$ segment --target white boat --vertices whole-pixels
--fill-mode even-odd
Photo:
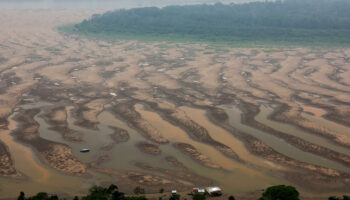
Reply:
[[[85,153],[90,152],[90,149],[84,148],[80,150],[80,152]]]

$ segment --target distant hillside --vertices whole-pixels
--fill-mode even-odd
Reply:
[[[346,45],[350,44],[350,0],[284,0],[286,1],[262,2],[257,2],[241,4],[234,4],[226,5],[219,3],[212,5],[174,6],[168,6],[161,9],[156,7],[140,8],[108,12],[102,15],[95,15],[79,24],[75,25],[75,28],[78,32],[90,34],[109,35],[128,35],[133,37],[146,36],[165,38],[184,38],[200,40],[234,42],[256,42],[269,43],[306,44],[310,45],[325,44]]]

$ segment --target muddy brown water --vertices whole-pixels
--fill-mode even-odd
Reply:
[[[343,165],[333,161],[327,159],[301,150],[287,143],[283,140],[279,138],[260,130],[241,124],[241,116],[242,112],[238,108],[234,106],[223,106],[222,108],[225,110],[229,117],[229,121],[230,125],[238,129],[247,134],[249,134],[257,138],[269,146],[276,151],[284,155],[297,160],[307,163],[334,169],[345,172],[350,172],[349,168]],[[265,122],[264,120],[260,122]]]
[[[155,127],[160,130],[164,137],[170,140],[171,144],[159,145],[162,152],[160,156],[149,155],[141,152],[135,145],[139,142],[147,141],[144,137],[126,123],[120,120],[107,111],[103,111],[98,117],[99,124],[97,130],[92,130],[81,127],[74,124],[76,121],[71,113],[73,108],[67,107],[69,128],[77,131],[82,136],[83,142],[74,142],[68,141],[62,138],[61,134],[49,129],[50,125],[40,117],[41,112],[33,118],[40,124],[39,132],[40,136],[48,140],[66,144],[72,147],[73,154],[81,160],[86,163],[97,160],[99,156],[106,155],[110,158],[107,162],[101,164],[101,167],[112,169],[119,169],[141,171],[145,171],[134,166],[134,162],[144,162],[156,167],[168,169],[174,169],[164,158],[168,156],[172,156],[176,158],[186,166],[190,170],[200,175],[214,180],[227,192],[246,192],[264,188],[268,185],[282,183],[275,175],[266,169],[259,170],[250,168],[226,157],[209,145],[200,143],[192,140],[188,136],[183,130],[163,120],[158,114],[144,110],[143,105],[136,105],[135,108],[141,115]],[[222,166],[225,170],[221,170],[208,168],[193,160],[189,157],[183,154],[172,145],[175,142],[185,142],[194,146],[202,153],[206,155],[216,163]],[[68,181],[73,184],[65,187],[85,188],[89,187],[93,183],[97,183],[101,180],[107,181],[111,179],[110,177],[105,178],[101,175],[97,173],[89,180],[90,184],[84,184],[84,179],[66,176],[43,166],[48,170],[46,176],[52,177],[61,176],[57,179],[62,181],[55,184],[58,188],[64,181]],[[127,142],[114,145],[108,152],[100,149],[112,142],[110,135],[113,131],[108,126],[120,127],[128,131],[130,138]],[[50,105],[42,102],[35,104],[22,106],[21,109],[26,109]],[[80,148],[90,148],[91,152],[87,154],[80,153]],[[56,191],[49,186],[43,187],[46,191]],[[44,184],[52,179],[42,179]],[[33,173],[33,177],[42,177],[37,174]],[[24,163],[17,163],[23,167]],[[33,186],[30,182],[29,184],[34,187],[38,187],[38,185]],[[11,153],[18,155],[13,150]],[[36,162],[31,162],[36,165],[39,161]],[[31,170],[25,171],[29,174]],[[68,180],[64,178],[70,178],[73,180]],[[23,183],[18,183],[20,187]]]
[[[298,128],[292,125],[291,125],[270,120],[268,117],[273,113],[273,109],[269,107],[265,106],[261,106],[260,109],[261,110],[257,116],[255,118],[258,122],[262,123],[279,131],[295,136],[303,139],[309,142],[314,143],[319,145],[330,149],[350,156],[350,149],[341,146],[333,143],[330,141],[326,139],[305,131]],[[325,122],[324,126],[328,127],[328,122]]]
[[[127,130],[130,138],[127,142],[118,144],[113,147],[108,153],[111,159],[111,160],[103,164],[102,166],[107,168],[126,169],[139,169],[134,166],[134,162],[142,162],[151,164],[152,166],[170,169],[175,169],[164,159],[163,155],[159,156],[149,155],[142,152],[137,148],[136,149],[136,144],[140,142],[146,142],[147,140],[140,134],[134,129],[130,127],[124,122],[118,119],[109,112],[105,111],[98,116],[99,122],[106,125],[118,127]]]
[[[53,141],[69,145],[72,149],[73,154],[81,160],[86,163],[97,160],[100,155],[107,155],[111,157],[111,162],[107,162],[106,166],[113,169],[128,169],[141,170],[133,166],[133,162],[140,161],[151,161],[164,167],[167,163],[151,157],[140,152],[132,145],[138,141],[143,141],[145,140],[125,125],[108,112],[104,112],[99,116],[99,120],[104,121],[106,118],[106,122],[98,126],[99,130],[92,130],[74,125],[75,120],[69,112],[68,117],[69,127],[79,132],[83,138],[83,142],[73,142],[65,140],[60,133],[50,130],[50,125],[40,117],[41,112],[33,118],[40,124],[39,131],[40,137]],[[14,161],[16,169],[23,174],[26,178],[22,180],[16,180],[8,178],[0,178],[0,198],[10,198],[18,195],[20,191],[24,191],[28,195],[33,195],[39,192],[44,191],[57,194],[82,195],[82,191],[86,191],[92,186],[107,181],[114,181],[113,177],[90,170],[87,172],[93,176],[90,178],[83,178],[66,175],[48,167],[40,161],[36,155],[30,147],[17,142],[11,135],[11,131],[15,129],[17,122],[12,119],[18,112],[14,112],[9,118],[9,130],[1,134],[1,139],[5,142]],[[108,152],[99,149],[113,141],[108,137],[113,131],[107,127],[111,125],[126,128],[131,136],[132,140],[130,140],[132,144],[120,145]],[[39,108],[53,105],[45,102],[38,102],[24,105],[16,109],[19,110],[35,108]],[[85,154],[80,152],[80,148],[90,148],[92,152]],[[71,110],[71,107],[66,110]]]
[[[40,114],[36,115],[35,119],[40,125],[39,132],[41,137],[53,141],[69,145],[72,149],[73,154],[80,160],[86,163],[95,161],[102,156],[108,156],[109,160],[102,164],[103,167],[114,169],[126,169],[139,170],[139,168],[135,167],[133,163],[140,162],[153,163],[154,166],[166,168],[172,168],[165,160],[161,161],[154,156],[145,154],[139,151],[135,146],[138,142],[145,142],[146,140],[136,131],[128,126],[126,123],[118,119],[109,112],[105,111],[98,115],[99,126],[98,124],[97,130],[90,129],[75,125],[76,120],[71,113],[73,108],[69,107],[67,108],[68,118],[67,116],[68,127],[76,131],[82,138],[82,142],[74,142],[63,139],[61,135],[55,131],[49,129],[50,125],[45,122],[40,116]],[[127,130],[130,138],[126,143],[114,144],[114,141],[110,138],[113,131],[110,127],[115,127]],[[80,150],[84,148],[90,149],[90,153],[81,153]],[[110,145],[114,146],[109,150],[102,150],[103,147],[109,146]]]
[[[258,166],[267,167],[271,167],[271,164],[267,164],[266,160],[265,160],[250,153],[245,147],[243,143],[225,130],[215,125],[208,120],[206,116],[206,111],[204,110],[187,107],[180,107],[180,109],[184,110],[188,116],[208,131],[210,136],[215,140],[229,147],[237,153],[240,158],[250,163],[254,164]]]
[[[227,131],[213,124],[207,119],[205,110],[187,107],[179,107],[186,115],[205,128],[213,139],[230,147],[244,160],[255,165],[256,167],[247,166],[228,158],[211,146],[191,139],[185,131],[164,120],[158,113],[148,110],[142,104],[138,104],[134,107],[139,114],[153,126],[158,129],[165,138],[169,140],[170,144],[158,145],[162,152],[159,156],[145,154],[135,147],[137,143],[148,141],[143,136],[125,122],[121,120],[108,111],[108,105],[98,116],[99,124],[96,131],[75,125],[76,120],[73,116],[74,107],[66,107],[68,126],[83,138],[81,142],[74,142],[65,140],[60,133],[50,130],[51,126],[40,116],[44,111],[40,112],[33,118],[40,124],[39,131],[40,137],[53,141],[69,145],[72,149],[73,154],[84,163],[95,161],[101,156],[108,156],[109,160],[101,163],[101,167],[109,169],[117,169],[147,172],[133,165],[137,162],[144,162],[156,167],[177,170],[164,159],[168,156],[172,156],[179,160],[185,167],[199,175],[214,180],[228,193],[243,193],[262,189],[275,184],[289,184],[279,177],[273,170],[290,170],[276,164],[253,155],[245,148],[244,144],[234,137]],[[2,134],[2,139],[8,146],[15,163],[15,168],[29,178],[25,180],[16,180],[0,178],[0,187],[4,192],[0,192],[0,197],[12,197],[18,195],[19,191],[30,191],[34,193],[44,190],[48,192],[57,193],[78,194],[95,184],[105,181],[113,181],[113,177],[102,174],[89,170],[92,178],[82,178],[65,175],[44,165],[37,157],[30,147],[17,143],[11,136],[10,132],[16,128],[16,122],[12,120],[15,113],[10,118],[10,129],[6,134]],[[233,126],[258,138],[279,152],[295,159],[344,171],[350,171],[346,167],[334,162],[301,151],[287,144],[282,140],[263,132],[241,124],[240,119],[241,113],[238,108],[230,106],[223,106],[229,117],[229,123]],[[172,145],[177,142],[183,142],[193,145],[198,151],[207,156],[216,164],[220,165],[224,170],[213,169],[204,166],[182,153]],[[127,142],[114,144],[110,136],[114,131],[109,127],[117,127],[127,130],[130,138]],[[22,105],[19,109],[39,108],[53,105],[43,102]],[[83,148],[89,148],[92,152],[85,154],[79,152]],[[109,145],[113,146],[107,150],[100,149]]]
[[[0,178],[0,186],[1,190],[0,194],[0,198],[10,198],[18,195],[20,191],[28,191],[25,193],[30,195],[44,190],[51,193],[81,194],[75,189],[76,187],[83,188],[88,188],[97,183],[96,181],[90,180],[83,180],[83,179],[62,174],[54,170],[49,168],[41,162],[31,148],[16,142],[10,132],[16,128],[16,122],[12,118],[18,113],[14,112],[9,118],[9,130],[2,134],[1,138],[7,145],[17,170],[26,176],[26,180],[18,180],[6,178]]]
[[[349,138],[350,138],[350,128],[326,119],[322,118],[322,116],[314,116],[307,113],[302,113],[302,117],[303,117],[312,122],[319,125],[319,126],[328,128],[329,130],[334,131],[340,134]]]
[[[223,167],[226,171],[208,168],[192,160],[187,156],[182,154],[170,144],[161,146],[162,151],[166,154],[171,154],[181,162],[188,168],[199,175],[215,180],[223,188],[225,192],[244,192],[258,190],[272,184],[277,184],[283,182],[277,178],[274,174],[270,172],[267,164],[259,163],[267,168],[253,169],[239,163],[226,157],[210,145],[204,144],[193,140],[181,129],[162,119],[157,113],[150,111],[144,109],[143,105],[139,104],[135,106],[136,111],[140,113],[142,117],[152,124],[156,128],[161,132],[163,136],[173,143],[174,142],[182,142],[191,144],[199,151],[210,158],[215,163]],[[179,108],[187,112],[185,113],[193,118],[192,114],[199,115],[197,119],[201,125],[208,123],[202,110],[186,107],[181,107]],[[230,142],[235,139],[231,140],[232,136],[224,135],[225,139]],[[209,132],[214,130],[209,129]]]

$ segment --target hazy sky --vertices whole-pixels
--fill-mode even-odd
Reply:
[[[174,5],[197,4],[206,3],[210,4],[218,2],[227,3],[240,3],[252,1],[258,1],[256,0],[0,0],[0,9],[41,9],[64,8],[77,8],[94,9],[98,9],[111,8],[109,9],[124,8],[142,7],[151,6],[157,6],[162,7],[168,5]]]

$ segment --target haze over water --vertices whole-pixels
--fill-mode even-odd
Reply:
[[[69,8],[92,9],[106,9],[104,8],[112,9],[125,8],[146,7],[153,6],[162,7],[170,5],[180,5],[203,4],[213,4],[219,2],[227,4],[232,3],[240,3],[249,2],[253,0],[220,0],[222,1],[214,0],[155,0],[157,1],[151,0],[106,0],[102,1],[98,0],[77,0],[73,1],[67,0],[0,0],[0,9],[65,9]]]

